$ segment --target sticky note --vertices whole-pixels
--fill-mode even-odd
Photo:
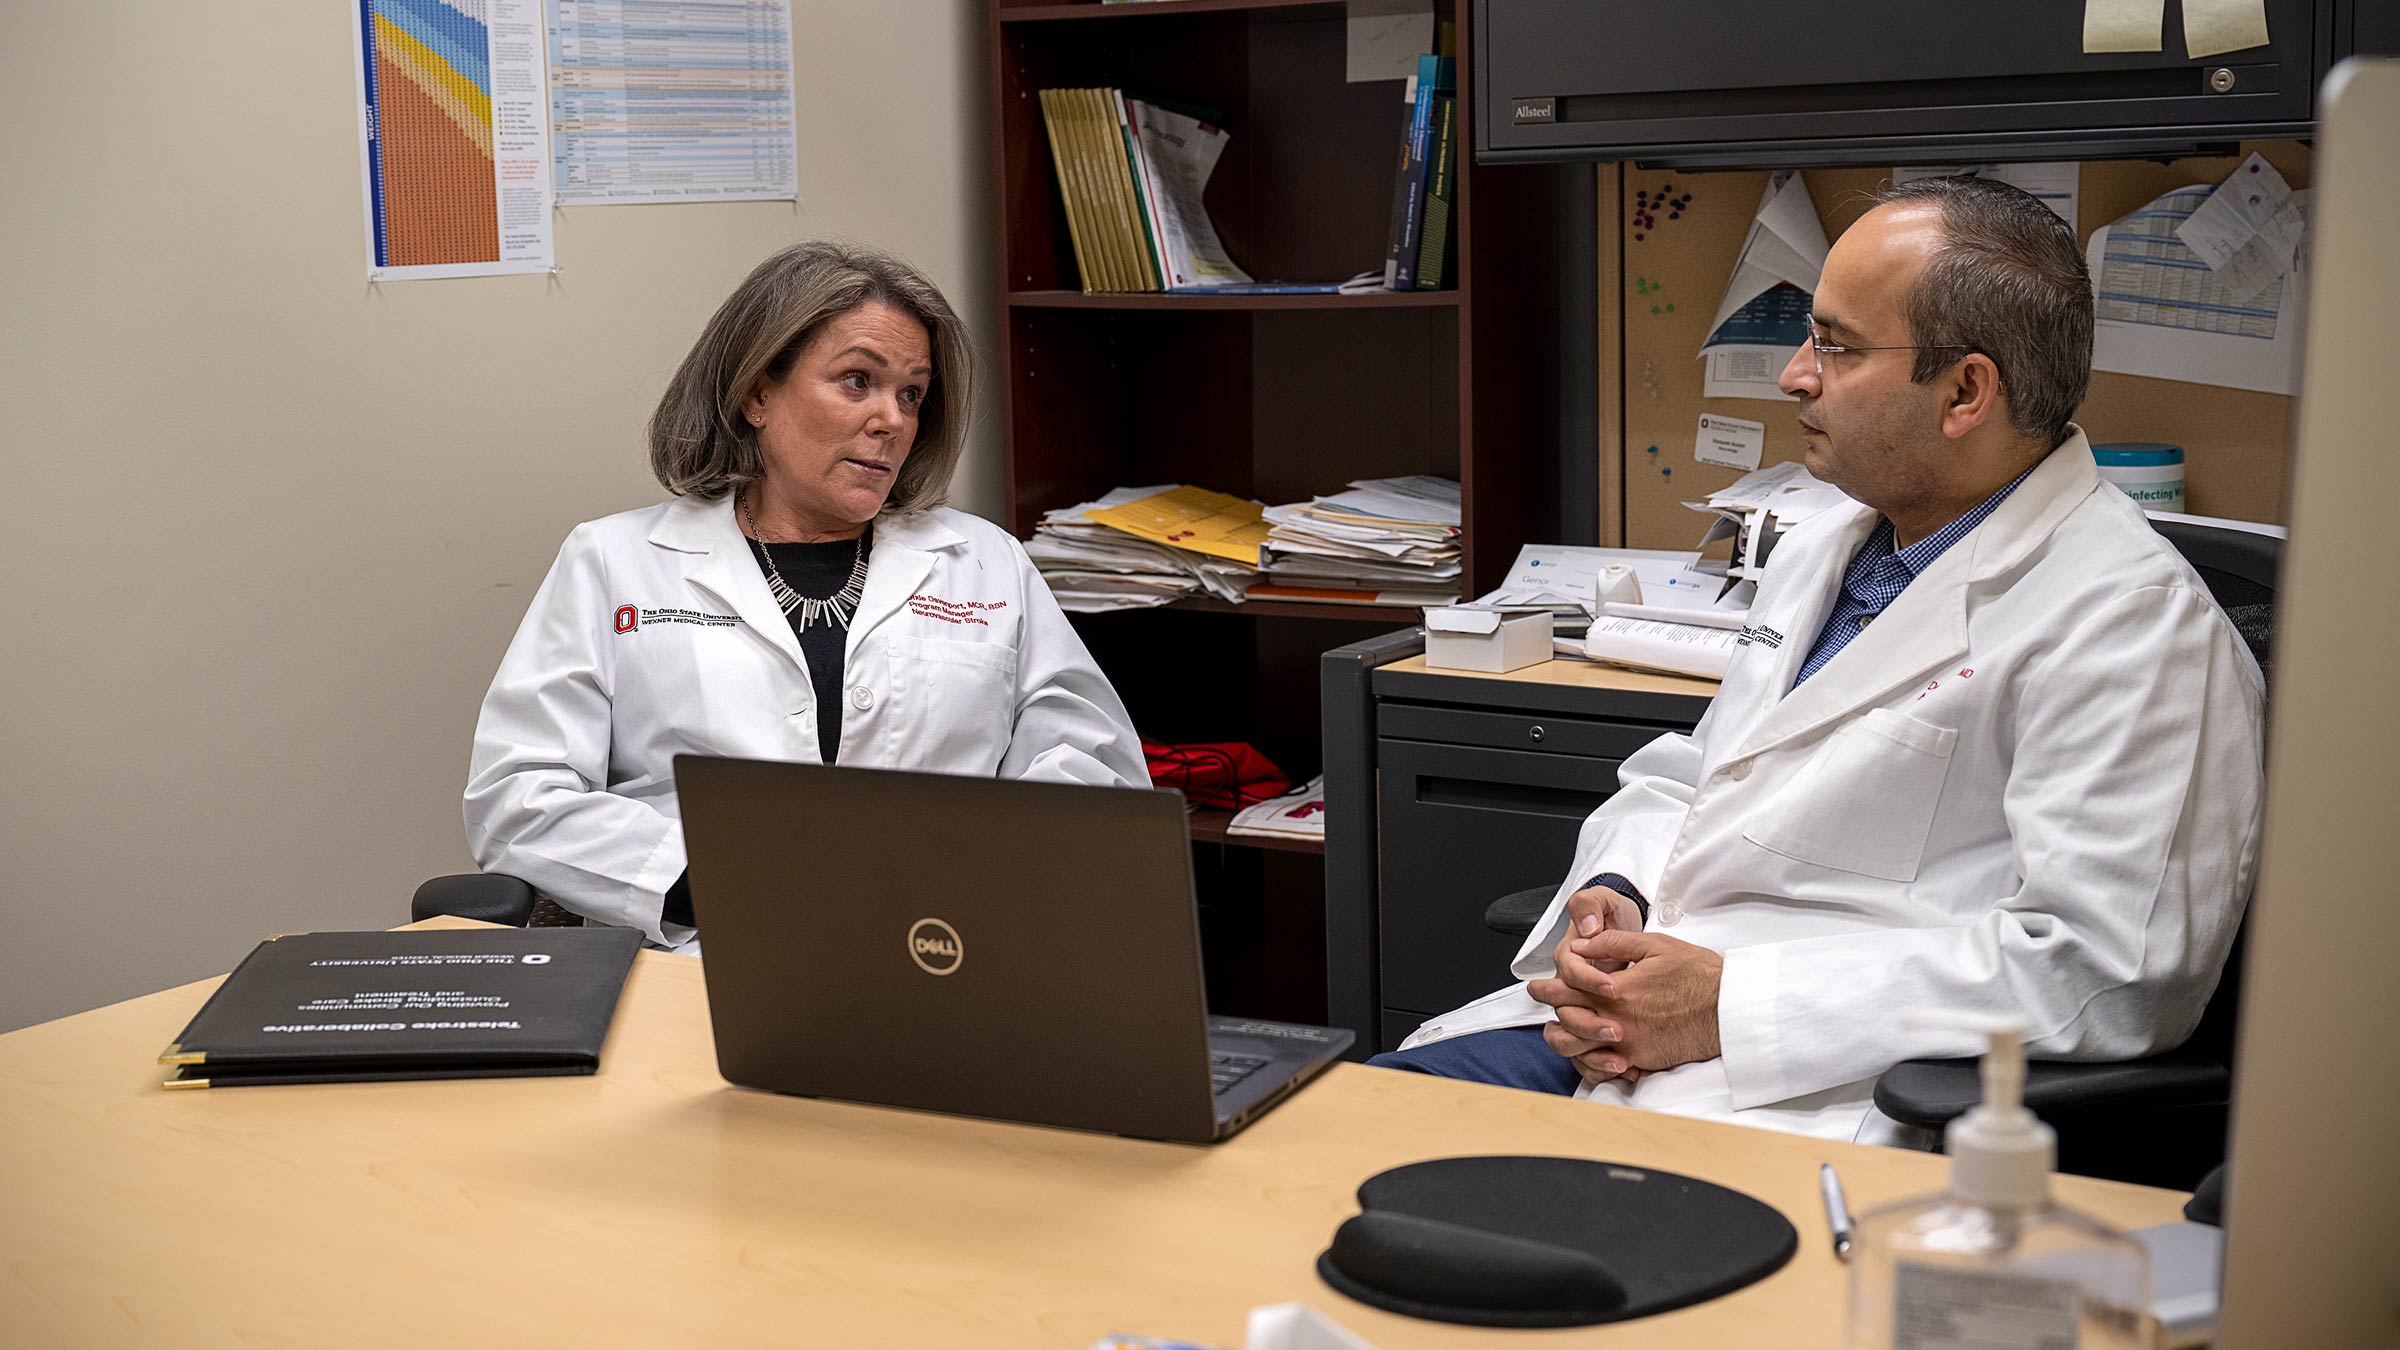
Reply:
[[[2263,0],[2182,0],[2186,54],[2193,59],[2265,45],[2270,39]]]
[[[2084,53],[2124,52],[2153,52],[2162,50],[2164,0],[2085,0],[2083,42]],[[2187,0],[2187,28],[2189,7],[2191,0]]]
[[[1434,51],[1435,23],[1430,0],[1348,0],[1346,19],[1347,56],[1345,77],[1349,83],[1405,78],[1415,73],[1417,55]]]

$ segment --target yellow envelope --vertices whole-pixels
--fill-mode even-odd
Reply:
[[[1084,517],[1152,542],[1226,559],[1254,568],[1261,565],[1261,548],[1268,542],[1270,528],[1263,519],[1260,503],[1192,486],[1179,486],[1127,504],[1089,511]]]

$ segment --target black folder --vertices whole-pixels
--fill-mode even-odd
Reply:
[[[341,932],[286,935],[260,943],[226,979],[159,1060],[179,1071],[163,1085],[174,1088],[592,1073],[641,937],[634,929],[552,928]]]

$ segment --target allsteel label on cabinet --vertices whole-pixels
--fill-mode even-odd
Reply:
[[[1512,101],[1512,124],[1519,125],[1534,123],[1555,123],[1555,98],[1539,98],[1535,99],[1518,99]]]

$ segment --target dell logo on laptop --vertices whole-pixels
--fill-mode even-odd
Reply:
[[[909,931],[907,942],[909,957],[921,968],[933,975],[947,975],[955,972],[963,960],[963,948],[957,933],[948,923],[936,918],[925,918],[916,922]]]

